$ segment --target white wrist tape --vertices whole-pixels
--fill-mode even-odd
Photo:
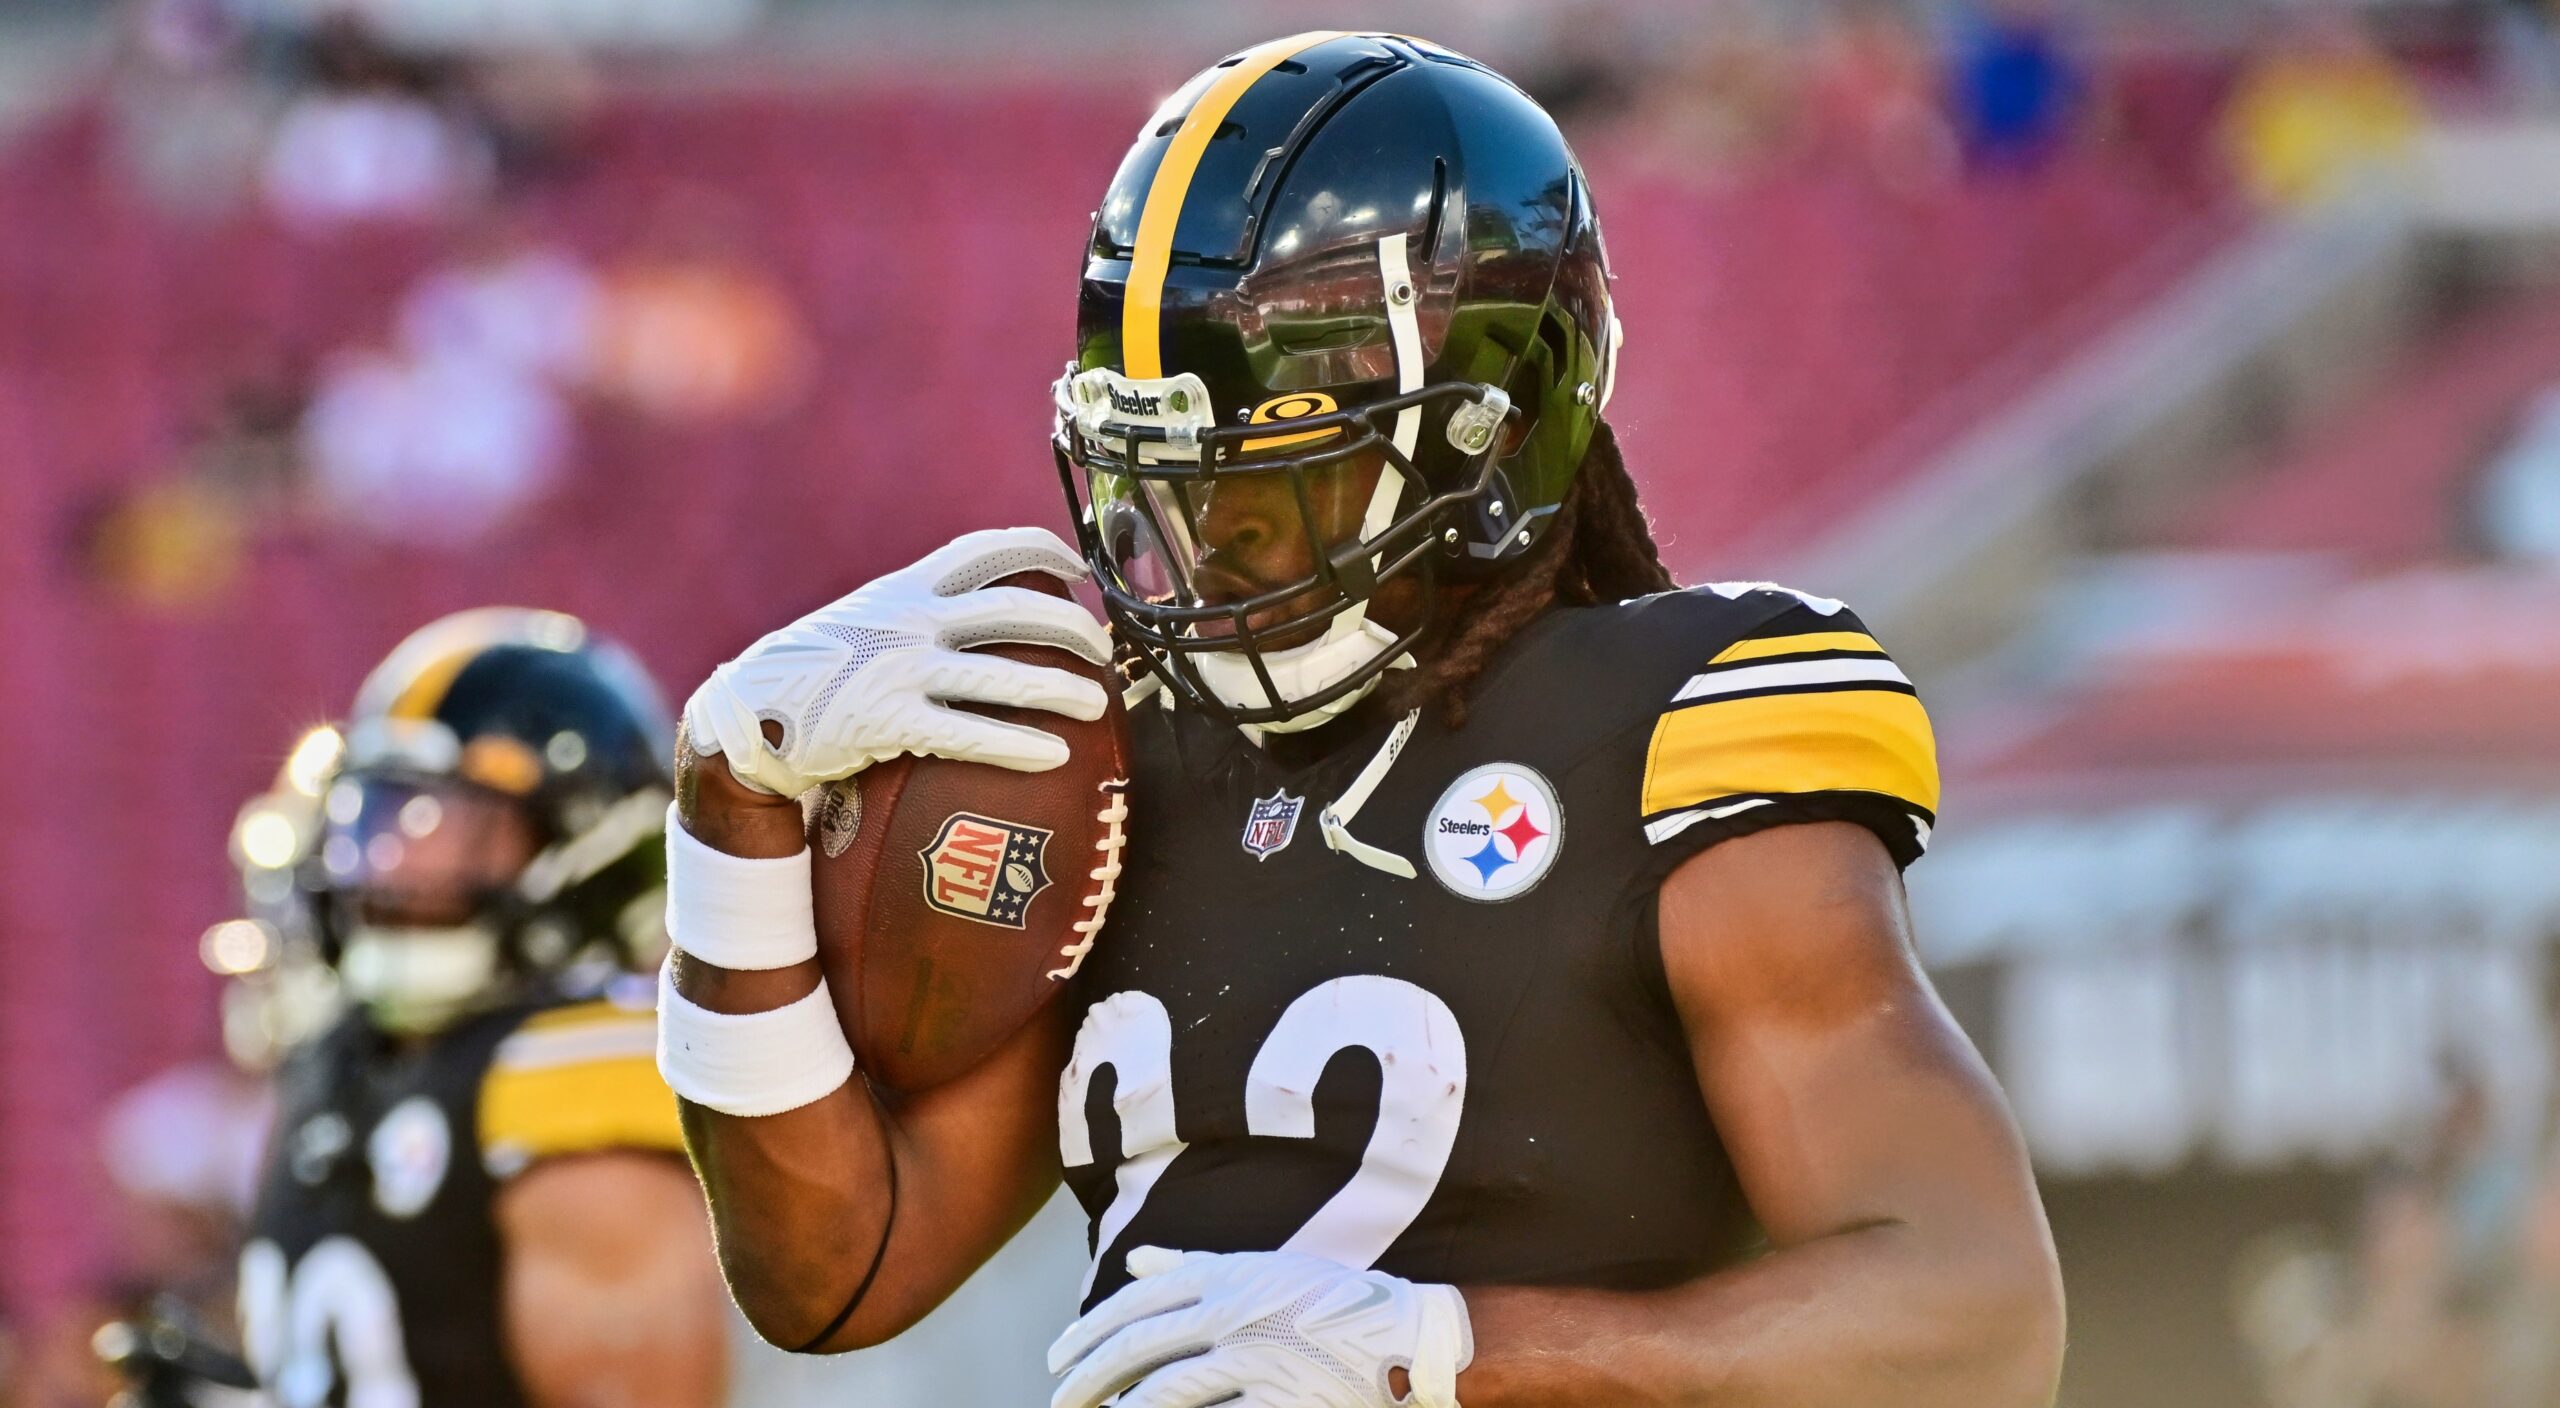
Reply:
[[[660,975],[657,1033],[659,1070],[669,1087],[686,1101],[732,1116],[761,1117],[794,1110],[829,1095],[852,1077],[856,1062],[823,979],[812,993],[783,1007],[753,1014],[718,1014],[689,1001],[676,989],[672,955]]]
[[[787,967],[817,956],[818,946],[814,920],[810,854],[806,848],[789,857],[764,859],[732,856],[702,842],[683,827],[677,806],[670,805],[666,825],[667,929],[670,940],[689,955],[716,966],[737,971],[763,971]]]

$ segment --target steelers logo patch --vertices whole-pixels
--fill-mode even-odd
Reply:
[[[452,1151],[452,1132],[443,1112],[431,1098],[421,1095],[402,1100],[386,1114],[367,1139],[367,1154],[372,1173],[374,1203],[384,1215],[398,1220],[417,1216],[432,1202],[448,1170]]]
[[[1441,796],[1427,818],[1423,846],[1431,871],[1443,886],[1463,898],[1483,903],[1515,899],[1533,889],[1554,866],[1563,842],[1564,821],[1554,788],[1540,773],[1520,764],[1501,762],[1476,767],[1459,777]]]

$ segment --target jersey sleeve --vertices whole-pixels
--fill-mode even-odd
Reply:
[[[1855,616],[1836,602],[1799,597],[1720,648],[1711,636],[1700,660],[1679,679],[1653,722],[1643,768],[1640,809],[1644,837],[1656,853],[1656,874],[1722,840],[1790,823],[1843,820],[1869,827],[1906,868],[1924,851],[1936,819],[1940,785],[1932,727],[1910,681]]]
[[[659,1076],[655,1060],[655,1014],[606,998],[544,1010],[529,1017],[497,1045],[484,1079],[478,1111],[478,1136],[484,1164],[494,1177],[506,1178],[545,1158],[610,1150],[682,1151],[683,1143],[675,1096]]]

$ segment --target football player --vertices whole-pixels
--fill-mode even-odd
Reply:
[[[278,1118],[241,1262],[238,1295],[247,1360],[280,1408],[501,1408],[505,1405],[710,1408],[725,1392],[727,1310],[669,1092],[653,1068],[654,1021],[647,985],[628,976],[658,948],[667,747],[661,697],[629,656],[561,613],[486,609],[443,619],[414,634],[365,680],[342,731],[310,735],[276,795],[249,806],[235,834],[256,911],[306,918],[346,1011],[289,1053],[276,1074]]]
[[[1939,799],[1931,730],[1910,682],[1842,603],[1756,583],[1674,590],[1605,422],[1620,336],[1592,192],[1548,114],[1485,66],[1404,36],[1307,33],[1236,54],[1188,82],[1150,119],[1103,198],[1085,254],[1076,357],[1055,390],[1057,448],[1082,552],[1033,529],[972,535],[756,644],[697,691],[683,720],[660,1061],[680,1096],[731,1287],[776,1343],[829,1351],[894,1336],[989,1254],[1063,1172],[1093,1224],[1086,1312],[1052,1346],[1057,1406],[1713,1403],[2021,1408],[2051,1399],[2062,1339],[2055,1257],[2021,1146],[1999,1092],[1915,965],[1899,872],[1926,848]],[[1031,569],[1094,581],[1134,673],[1131,847],[1107,927],[1064,1001],[968,1077],[906,1097],[858,1080],[814,955],[796,794],[888,755],[919,751],[1037,771],[1063,756],[1055,736],[945,706],[963,700],[1094,717],[1106,701],[1088,681],[963,651],[987,640],[1043,641],[1104,659],[1110,642],[1073,603],[988,583]]]

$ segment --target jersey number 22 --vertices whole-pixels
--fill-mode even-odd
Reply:
[[[1408,982],[1375,974],[1328,980],[1293,1001],[1250,1064],[1245,1095],[1248,1132],[1257,1136],[1312,1138],[1315,1132],[1314,1090],[1327,1063],[1339,1052],[1359,1046],[1376,1055],[1383,1076],[1377,1121],[1356,1174],[1278,1249],[1325,1258],[1355,1269],[1367,1269],[1419,1217],[1437,1186],[1456,1141],[1466,1086],[1466,1049],[1455,1017],[1437,995]],[[1123,991],[1089,1008],[1061,1083],[1059,1111],[1063,1162],[1072,1169],[1095,1161],[1084,1105],[1092,1080],[1104,1065],[1117,1072],[1113,1102],[1122,1134],[1115,1195],[1095,1228],[1096,1265],[1134,1218],[1159,1179],[1185,1147],[1176,1130],[1170,1017],[1161,1002],[1144,992]]]

